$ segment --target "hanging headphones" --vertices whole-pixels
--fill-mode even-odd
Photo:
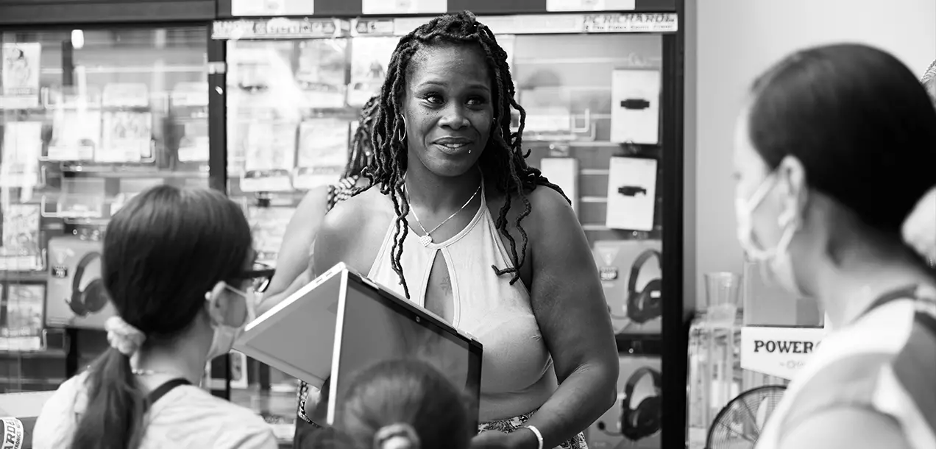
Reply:
[[[661,374],[656,370],[646,366],[640,368],[631,374],[625,385],[624,396],[622,403],[621,431],[624,436],[632,441],[637,441],[652,435],[660,430],[661,420]],[[631,404],[634,390],[639,381],[647,374],[651,375],[654,389],[654,395],[644,398],[636,408],[632,408]]]
[[[84,255],[78,263],[74,272],[70,299],[65,299],[71,309],[78,317],[84,317],[102,310],[107,305],[109,298],[100,276],[91,280],[83,290],[80,287],[81,280],[87,267],[93,260],[101,258],[101,253],[92,251]]]
[[[662,281],[659,277],[652,279],[639,293],[637,289],[637,281],[641,268],[654,256],[660,265],[661,260],[661,253],[654,249],[647,249],[636,258],[632,265],[628,282],[627,316],[635,323],[641,324],[662,315]]]

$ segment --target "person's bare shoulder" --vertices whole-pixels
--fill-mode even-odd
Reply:
[[[392,202],[376,188],[372,188],[337,204],[324,218],[315,243],[314,258],[314,273],[318,274],[340,262],[344,262],[354,269],[366,274],[372,263],[388,225],[394,217]]]

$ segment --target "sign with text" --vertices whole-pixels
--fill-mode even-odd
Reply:
[[[630,13],[626,14],[584,14],[583,19],[583,31],[589,33],[623,33],[676,32],[678,28],[677,14],[673,13]]]
[[[324,37],[337,37],[350,26],[345,22],[335,19],[325,19],[291,18],[280,17],[269,19],[244,19],[238,20],[216,21],[212,24],[212,39],[218,40],[227,39],[233,40],[244,39],[294,39]]]
[[[815,351],[826,334],[826,330],[818,327],[813,328],[805,327],[743,327],[741,331],[741,368],[790,380],[804,366],[811,354]]]

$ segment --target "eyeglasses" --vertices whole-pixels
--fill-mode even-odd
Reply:
[[[275,272],[275,268],[267,264],[260,262],[254,262],[252,268],[242,273],[240,278],[246,280],[251,280],[253,289],[256,293],[263,293],[266,291]]]

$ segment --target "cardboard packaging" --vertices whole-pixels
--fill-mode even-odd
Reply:
[[[49,277],[46,301],[46,325],[50,327],[62,327],[92,329],[103,329],[104,322],[116,313],[101,279],[101,258],[102,245],[101,241],[84,240],[73,237],[59,237],[50,239],[48,248],[49,268]]]

